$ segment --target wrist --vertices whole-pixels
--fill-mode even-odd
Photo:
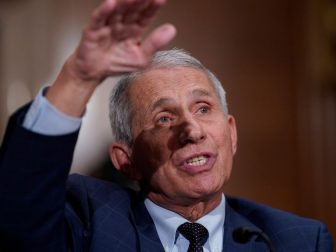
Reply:
[[[55,81],[50,87],[47,91],[45,96],[48,100],[51,103],[59,110],[64,113],[70,116],[77,117],[81,116],[84,112],[87,104],[92,94],[97,86],[99,85],[100,81],[96,80],[90,80],[82,78],[75,72],[74,67],[72,60],[73,60],[71,55],[70,57],[63,66],[61,71]]]

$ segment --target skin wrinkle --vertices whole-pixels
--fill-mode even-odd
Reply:
[[[110,97],[114,97],[118,93],[125,91],[124,99],[129,96],[125,93],[128,93],[128,87],[136,81],[137,77],[143,75],[147,72],[153,70],[162,69],[160,70],[166,69],[168,70],[173,67],[185,67],[194,69],[200,71],[205,74],[207,79],[213,86],[214,90],[216,90],[216,95],[220,101],[222,107],[225,114],[228,114],[228,110],[225,96],[225,92],[220,82],[213,73],[208,70],[202,66],[200,62],[193,58],[188,58],[189,56],[187,53],[177,49],[169,51],[169,56],[167,51],[163,51],[155,56],[150,66],[144,69],[132,73],[121,79],[117,85],[121,84],[122,88]],[[120,123],[115,124],[114,121],[121,122],[116,119],[124,117],[120,115],[120,111],[117,113],[111,113],[111,111],[119,111],[112,108],[119,106],[119,101],[111,99],[110,102],[110,115],[111,125],[114,130],[117,137],[115,138],[124,143],[128,143],[128,147],[132,147],[133,141],[133,124],[135,123],[139,124],[139,122],[133,122],[134,117],[133,117],[135,110],[133,105],[133,101],[129,101],[127,105],[120,105],[129,107],[129,112],[124,111],[123,113],[124,115],[129,114],[130,120],[124,120],[124,122],[128,122],[129,126],[122,125],[123,123],[119,124]],[[127,128],[129,132],[125,135],[118,131],[121,128]],[[160,82],[160,79],[156,80]]]
[[[133,143],[130,160],[130,170],[137,174],[143,190],[154,203],[178,213],[190,221],[195,221],[215,208],[220,203],[223,187],[230,175],[236,140],[235,123],[233,117],[225,114],[222,107],[215,89],[207,77],[202,71],[187,67],[175,67],[170,68],[150,70],[137,77],[129,87],[129,98],[132,102],[133,112],[132,129]],[[188,169],[196,168],[186,165],[185,160],[202,154],[211,155],[205,166],[210,169],[189,173]],[[158,122],[157,113],[167,114],[171,120]],[[199,110],[206,106],[205,112]],[[189,168],[185,170],[185,165]]]
[[[150,111],[152,112],[161,107],[168,107],[169,104],[173,105],[175,101],[173,98],[166,97],[162,97],[154,102],[150,107]],[[193,90],[188,94],[186,94],[190,97],[198,98],[199,97],[205,96],[210,97],[209,93],[205,90],[199,89],[195,90]]]

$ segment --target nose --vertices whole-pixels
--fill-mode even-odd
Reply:
[[[180,143],[184,145],[186,144],[193,143],[193,144],[202,142],[206,139],[206,135],[202,125],[196,119],[191,116],[189,118],[185,117],[183,121],[180,125],[180,130],[179,139]]]

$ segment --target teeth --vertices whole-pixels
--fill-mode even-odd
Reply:
[[[191,159],[187,160],[187,164],[190,165],[196,166],[203,165],[205,164],[208,158],[204,156],[197,156],[199,157],[195,157]]]

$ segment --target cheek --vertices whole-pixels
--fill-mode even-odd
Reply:
[[[213,179],[217,180],[215,181],[220,180],[226,182],[229,178],[231,174],[234,152],[233,154],[232,142],[230,133],[230,129],[226,126],[226,127],[221,126],[221,128],[218,126],[217,130],[215,132],[211,137],[218,152],[217,161],[215,165],[215,172],[218,176],[219,177]],[[218,129],[222,129],[223,130],[218,130]]]
[[[180,178],[174,174],[172,174],[176,171],[168,164],[170,163],[166,163],[158,168],[152,175],[149,179],[148,183],[150,184],[152,190],[155,191],[159,192],[157,191],[163,192],[167,194],[171,194],[178,186]]]
[[[231,130],[229,126],[226,122],[217,122],[219,123],[214,123],[209,131],[213,141],[218,148],[221,149],[221,152],[227,155],[232,155],[232,147]]]
[[[147,180],[151,180],[154,173],[156,173],[159,168],[165,166],[170,159],[170,152],[165,142],[166,138],[158,136],[157,134],[154,134],[150,132],[145,132],[140,135],[135,141],[133,148],[133,152],[132,159],[133,166],[140,171],[143,179]]]
[[[220,159],[216,168],[218,171],[218,177],[225,182],[227,182],[227,181],[230,177],[232,169],[233,157],[232,153],[227,153],[225,154],[220,156]]]

